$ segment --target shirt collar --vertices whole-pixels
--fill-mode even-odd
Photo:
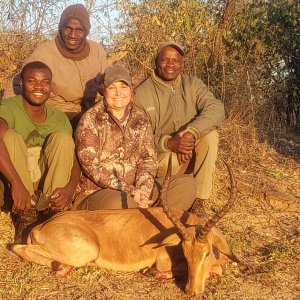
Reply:
[[[172,89],[177,87],[181,82],[181,74],[179,74],[175,81],[170,82],[162,80],[162,79],[155,74],[155,71],[153,71],[151,75],[152,79],[156,82],[168,88]]]

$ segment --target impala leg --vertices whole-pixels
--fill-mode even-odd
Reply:
[[[53,259],[49,258],[49,253],[43,249],[41,245],[31,244],[21,245],[23,244],[15,244],[17,245],[12,245],[9,250],[11,252],[19,257],[29,261],[38,263],[42,265],[44,265],[51,268],[51,264],[53,261]]]
[[[167,279],[177,277],[183,277],[187,275],[187,264],[182,252],[182,250],[178,247],[166,247],[166,250],[162,249],[161,250],[158,255],[156,261],[156,272],[155,277],[158,279]]]
[[[52,269],[51,275],[52,275],[58,278],[63,278],[67,276],[71,271],[73,268],[72,266],[61,263],[57,261],[52,261],[51,265]]]
[[[37,263],[48,267],[54,270],[52,274],[59,278],[65,277],[71,270],[73,267],[59,262],[55,259],[53,257],[50,252],[44,249],[42,245],[31,244],[25,245],[17,244],[12,246],[7,250],[12,254],[29,261]]]

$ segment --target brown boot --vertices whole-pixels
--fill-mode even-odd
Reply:
[[[26,244],[27,238],[32,228],[35,226],[38,219],[38,212],[36,209],[32,208],[27,211],[26,211],[16,214],[13,215],[13,221],[15,228],[15,234],[14,243]]]
[[[26,244],[27,243],[27,239],[32,229],[36,226],[51,218],[56,212],[49,208],[45,210],[39,211],[34,208],[31,208],[31,209],[25,212],[19,213],[14,215],[13,220],[13,221],[15,228],[15,234],[14,243],[22,244]]]

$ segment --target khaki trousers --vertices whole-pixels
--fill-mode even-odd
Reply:
[[[172,175],[180,174],[191,171],[196,181],[197,189],[197,198],[205,199],[209,199],[212,190],[213,182],[213,177],[215,168],[215,164],[217,156],[218,146],[218,135],[217,131],[212,131],[212,132],[201,138],[196,141],[193,157],[188,165],[179,165],[176,153],[172,152]],[[166,152],[158,155],[159,166],[157,176],[159,178],[164,177],[167,171],[168,161],[170,152]]]
[[[109,189],[104,189],[96,192],[86,197],[77,208],[79,210],[119,209],[124,208],[138,208],[138,205],[131,196],[129,198],[125,192]],[[188,210],[192,205],[195,199],[196,193],[196,185],[193,176],[189,175],[179,175],[175,176],[172,176],[170,184],[169,191],[167,195],[167,202],[171,207],[175,207],[184,210]],[[155,186],[152,195],[151,199],[156,202],[159,196],[159,191],[160,191],[163,178],[161,178],[155,181]],[[153,206],[159,205],[160,204],[155,202]]]
[[[39,181],[33,183],[30,175],[27,156],[27,147],[21,135],[14,130],[11,129],[6,131],[3,139],[12,162],[24,185],[31,195],[35,195],[35,190],[41,190],[44,195],[51,195],[55,189],[64,187],[69,181],[73,165],[74,153],[74,142],[72,138],[68,133],[62,132],[55,132],[50,134],[47,138],[42,148],[40,158],[38,162],[42,176]],[[6,195],[8,191],[4,191],[4,183],[0,181],[0,204],[4,202],[4,192]],[[40,205],[44,206],[42,202]]]

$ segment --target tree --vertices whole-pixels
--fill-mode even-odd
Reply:
[[[153,61],[159,43],[169,39],[173,39],[180,43],[185,47],[186,53],[186,69],[187,71],[201,76],[205,71],[212,46],[213,38],[211,34],[215,26],[213,16],[209,13],[206,1],[186,0],[170,0],[166,1],[154,0],[143,0],[138,2],[127,0],[120,0],[118,7],[120,16],[120,20],[118,28],[119,33],[114,36],[114,43],[117,45],[122,45],[122,51],[127,53],[127,59],[131,68],[135,70],[139,79],[144,78],[147,73],[153,68]]]
[[[247,65],[251,69],[261,96],[274,107],[277,118],[274,122],[283,121],[285,126],[292,128],[300,128],[300,95],[299,91],[300,81],[300,21],[299,16],[300,6],[300,2],[296,0],[261,0],[248,3],[240,12],[237,18],[231,46],[237,58],[244,60],[247,56]]]
[[[15,73],[19,71],[25,58],[29,56],[34,49],[43,41],[52,37],[57,33],[59,19],[64,8],[76,1],[69,0],[2,0],[0,3],[0,18],[1,16],[0,30],[0,100],[7,82]],[[85,0],[84,4],[91,14],[92,26],[91,32],[89,36],[95,40],[100,42],[104,41],[109,42],[109,38],[113,31],[113,21],[111,15],[114,11],[115,2],[112,0]]]

